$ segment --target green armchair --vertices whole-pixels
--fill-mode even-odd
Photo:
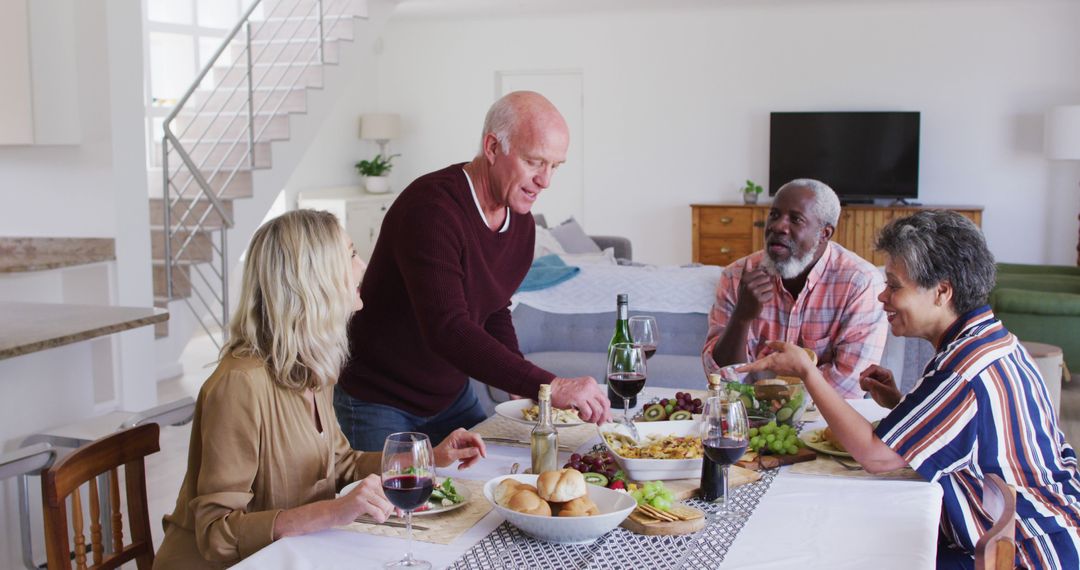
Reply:
[[[997,267],[997,282],[989,300],[996,315],[1010,331],[1022,340],[1041,342],[1058,346],[1063,350],[1066,364],[1072,371],[1080,372],[1080,267],[1043,265],[1031,265],[1000,263]]]

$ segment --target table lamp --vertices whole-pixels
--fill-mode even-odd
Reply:
[[[1080,160],[1080,105],[1067,105],[1053,108],[1046,113],[1044,129],[1044,151],[1047,157],[1052,160]],[[1080,266],[1080,242],[1078,242],[1078,255],[1077,262]]]
[[[360,138],[366,140],[374,140],[379,144],[380,150],[379,154],[383,156],[387,156],[385,148],[387,143],[392,139],[397,138],[400,132],[400,115],[391,113],[370,113],[361,115]]]

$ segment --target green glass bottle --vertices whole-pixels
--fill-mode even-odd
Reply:
[[[617,296],[617,313],[614,333],[609,345],[608,357],[610,358],[611,348],[617,343],[632,343],[633,340],[630,334],[628,321],[629,317],[628,312],[628,294],[620,292]],[[616,394],[609,385],[608,388],[608,398],[613,404],[617,402],[622,402],[622,397]],[[629,399],[629,407],[636,407],[636,396]]]

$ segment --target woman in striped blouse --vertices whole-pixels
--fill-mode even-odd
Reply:
[[[995,317],[986,302],[995,280],[994,260],[979,229],[972,222],[950,211],[923,211],[888,224],[877,238],[877,249],[886,253],[886,289],[880,295],[893,335],[928,339],[937,349],[921,379],[907,396],[900,395],[890,371],[874,365],[861,374],[861,384],[880,405],[893,409],[875,428],[842,399],[823,379],[801,349],[785,343],[776,343],[777,352],[743,368],[747,371],[770,370],[780,374],[801,376],[840,443],[870,472],[877,473],[908,466],[943,489],[943,513],[938,554],[938,568],[972,568],[976,540],[993,525],[980,503],[985,474],[996,473],[1017,490],[1017,565],[1028,568],[1080,568],[1080,484],[1075,453],[1062,434],[1044,382],[1028,353]]]

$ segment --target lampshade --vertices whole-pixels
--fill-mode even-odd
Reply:
[[[1044,129],[1045,138],[1044,149],[1047,158],[1058,160],[1080,160],[1080,105],[1057,106],[1046,113]]]
[[[371,114],[362,114],[361,119],[360,138],[368,140],[390,140],[398,137],[400,130],[400,117],[398,114],[386,113],[373,113]]]

